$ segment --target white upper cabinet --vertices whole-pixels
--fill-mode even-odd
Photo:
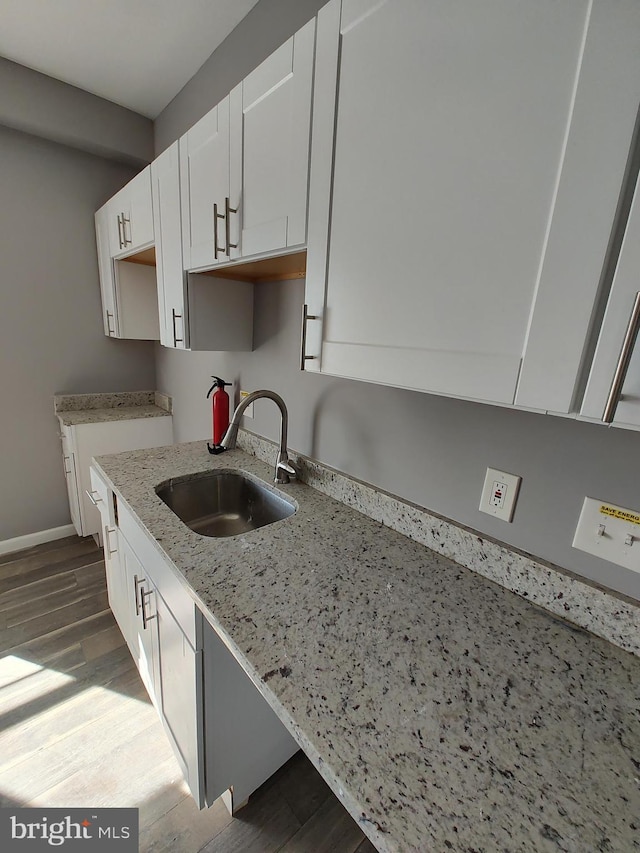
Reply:
[[[156,272],[160,318],[160,342],[165,346],[182,349],[188,348],[185,297],[185,278],[181,234],[179,159],[178,142],[175,142],[151,163],[151,176],[155,245]]]
[[[223,279],[216,276],[184,272],[181,232],[181,182],[179,172],[179,151],[177,141],[158,157],[151,165],[155,239],[156,275],[161,319],[160,327],[161,343],[172,348],[213,351],[251,350],[253,342],[253,285],[247,281]]]
[[[543,0],[523,5],[504,0],[428,0],[333,0],[319,13],[315,71],[306,296],[310,318],[306,323],[305,369],[466,398],[568,412],[571,406],[627,162],[640,93],[640,4],[631,0]]]
[[[593,418],[626,427],[640,427],[640,347],[636,342],[640,318],[640,178],[636,188],[628,221],[616,267],[612,286],[581,411],[584,417]],[[607,413],[607,403],[611,397],[611,404]],[[616,387],[613,381],[619,379]]]
[[[152,208],[150,167],[146,167],[109,201],[109,237],[112,257],[125,256],[146,247],[153,245],[154,237]]]
[[[239,251],[243,258],[305,244],[306,238],[307,196],[315,24],[313,19],[277,50],[231,92],[231,203],[241,224]]]
[[[133,339],[158,340],[160,332],[156,279],[153,254],[154,232],[151,190],[151,169],[147,167],[95,213],[97,248],[105,334],[111,337]]]
[[[182,192],[182,232],[185,269],[205,268],[226,262],[235,256],[227,244],[226,225],[230,220],[225,217],[226,205],[230,204],[229,125],[229,95],[209,112],[180,139],[180,176]]]
[[[206,269],[238,259],[274,253],[304,244],[306,237],[306,222],[315,21],[311,21],[257,68],[222,101],[180,139],[180,166],[184,265],[187,270]]]

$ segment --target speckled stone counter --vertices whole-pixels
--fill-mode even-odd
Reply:
[[[640,850],[640,659],[534,606],[496,584],[300,482],[280,487],[299,507],[292,517],[235,538],[209,540],[188,530],[155,494],[154,487],[166,479],[216,468],[239,469],[269,481],[273,468],[239,450],[213,458],[202,442],[98,458],[98,465],[173,565],[178,576],[255,683],[379,851],[490,852],[499,851],[620,851]]]
[[[91,394],[62,394],[54,396],[54,410],[62,425],[66,426],[111,421],[171,416],[171,399],[167,395],[152,391],[141,391],[139,392],[122,392]]]

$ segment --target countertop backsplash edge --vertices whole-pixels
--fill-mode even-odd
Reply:
[[[554,566],[546,564],[444,518],[434,515],[427,510],[361,482],[294,451],[289,452],[302,481],[314,488],[440,554],[500,585],[549,612],[590,632],[635,655],[640,657],[640,606],[628,600]],[[267,463],[274,463],[276,445],[271,441],[241,428],[238,437],[238,447]]]

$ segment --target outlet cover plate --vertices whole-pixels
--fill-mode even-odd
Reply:
[[[607,502],[585,497],[572,546],[576,548],[636,572],[640,572],[640,512],[628,509]]]
[[[479,509],[481,511],[508,522],[512,521],[513,515],[521,481],[521,477],[497,469],[487,468]]]
[[[254,416],[254,403],[251,403],[245,410],[243,414],[244,417],[253,418]],[[240,390],[239,394],[240,396],[240,403],[248,396],[250,392]]]

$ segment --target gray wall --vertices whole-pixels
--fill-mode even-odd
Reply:
[[[638,434],[574,421],[304,373],[297,370],[301,311],[304,287],[301,281],[256,286],[254,352],[246,354],[184,353],[156,347],[158,386],[174,396],[176,440],[182,441],[208,438],[210,426],[209,402],[205,398],[213,372],[240,383],[245,391],[267,386],[281,393],[290,408],[290,447],[497,539],[640,599],[640,576],[570,548],[584,495],[639,509],[640,455]],[[323,3],[294,3],[289,0],[262,0],[161,115],[156,122],[156,150],[161,151],[226,94],[228,90],[309,17]],[[480,513],[477,508],[487,466],[521,475],[524,481],[512,525]],[[267,401],[257,402],[255,420],[245,420],[246,427],[275,440],[277,434],[277,410]]]
[[[153,122],[149,119],[95,95],[0,57],[0,124],[33,135],[141,168],[153,159]]]
[[[90,392],[155,388],[154,348],[152,343],[109,340],[103,333],[93,217],[94,211],[131,178],[135,170],[0,126],[0,277],[3,309],[0,315],[1,358],[0,363],[0,435],[2,439],[2,494],[0,498],[0,541],[70,523],[57,421],[53,414],[53,394],[58,391]]]

